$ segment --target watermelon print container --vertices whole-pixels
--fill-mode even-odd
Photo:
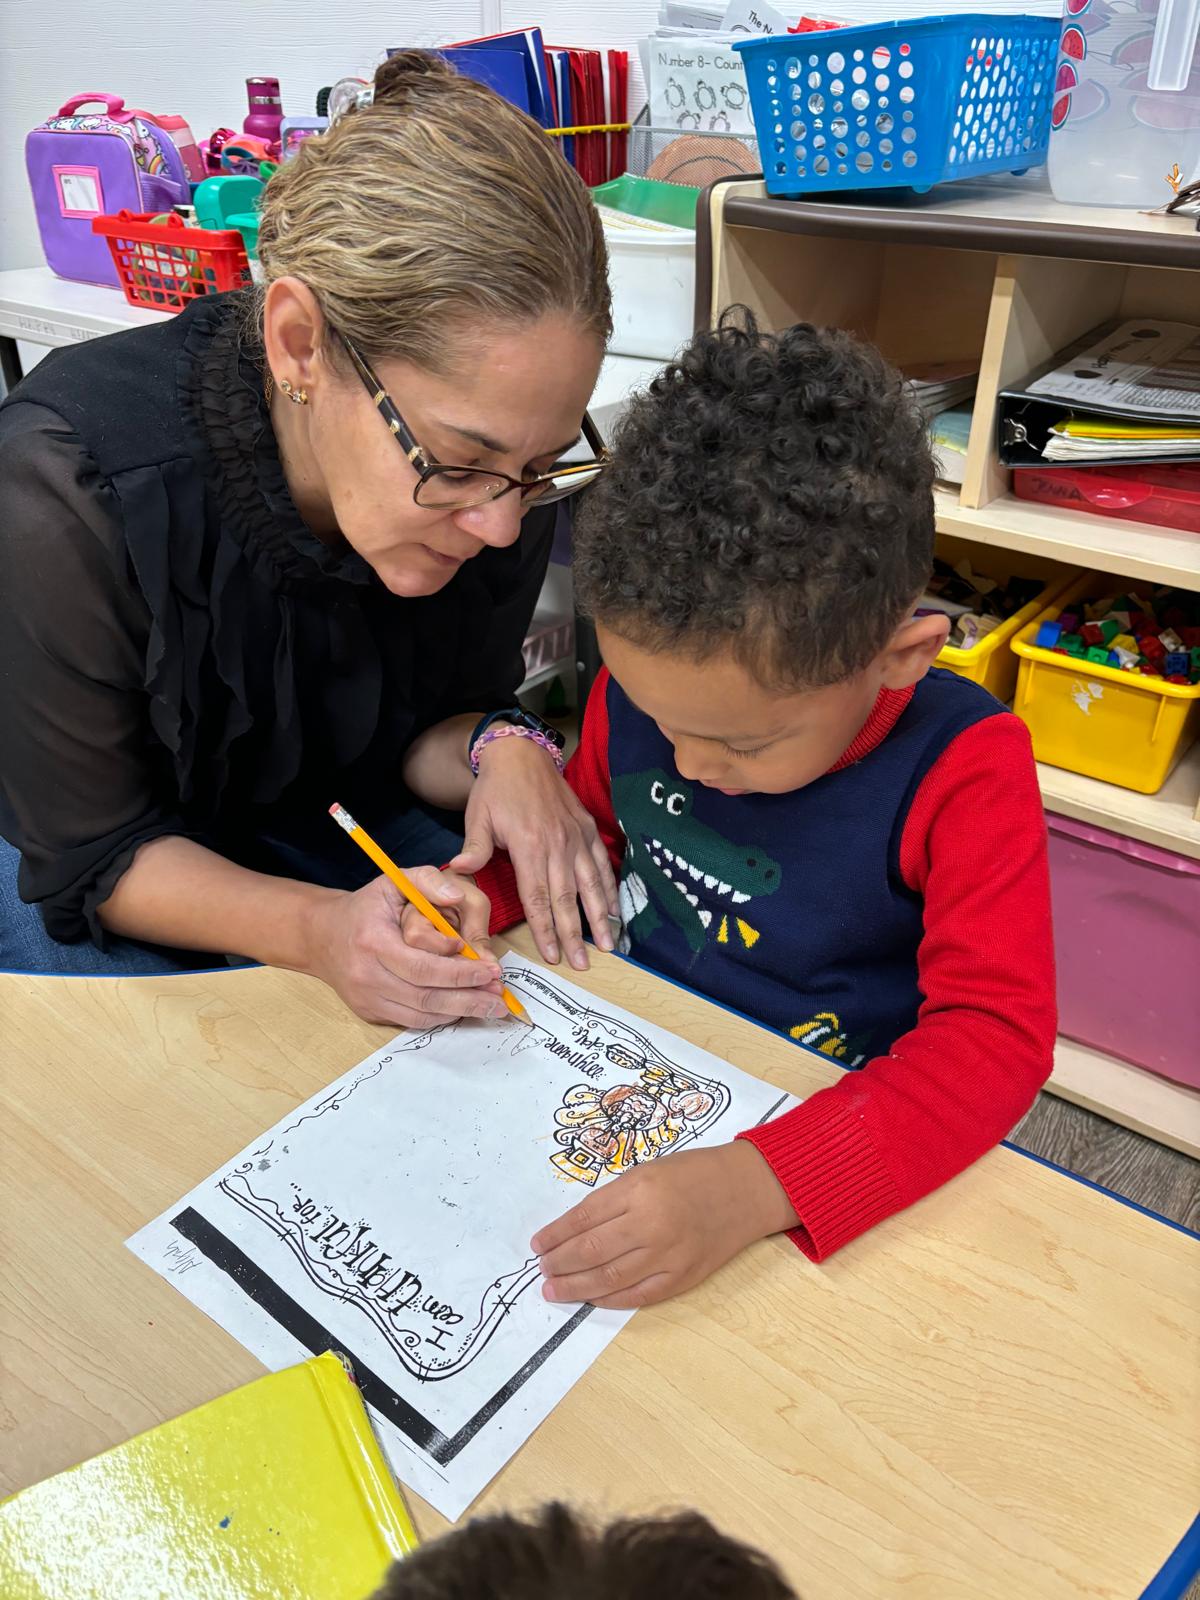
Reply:
[[[961,14],[734,42],[743,59],[767,192],[779,196],[901,187],[924,192],[941,182],[1036,167],[1046,161],[1058,23],[1053,19],[1011,15]]]
[[[1048,171],[1055,198],[1067,203],[1150,209],[1171,199],[1174,185],[1200,179],[1200,0],[1065,0],[1056,74]]]

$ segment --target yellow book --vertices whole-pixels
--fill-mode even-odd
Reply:
[[[7,1600],[278,1600],[367,1600],[393,1561],[418,1543],[406,1507],[383,1458],[358,1392],[339,1358],[329,1353],[247,1385],[0,1503],[0,1594]]]

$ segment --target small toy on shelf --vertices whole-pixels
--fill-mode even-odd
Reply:
[[[225,142],[220,157],[220,172],[226,174],[258,176],[263,164],[274,165],[278,152],[278,145],[270,145],[265,141],[253,135],[235,135]]]
[[[935,557],[934,573],[927,590],[918,603],[915,615],[943,613],[951,620],[950,646],[960,649],[971,649],[1003,622],[1012,617],[1045,589],[1045,579],[1011,577],[1002,582],[974,571],[966,557],[954,565]]]
[[[282,120],[280,131],[280,163],[285,162],[296,154],[301,144],[306,140],[326,130],[329,125],[329,119],[323,115],[311,117],[287,117]]]
[[[225,144],[236,137],[235,130],[225,127],[218,127],[207,139],[200,141],[199,148],[205,171],[212,176],[221,172],[221,157]]]

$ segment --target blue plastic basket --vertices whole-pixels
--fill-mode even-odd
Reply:
[[[1034,167],[1046,160],[1060,20],[1021,16],[995,17],[975,13],[740,41],[733,46],[743,55],[766,189],[779,196],[901,186],[924,192],[939,182]]]

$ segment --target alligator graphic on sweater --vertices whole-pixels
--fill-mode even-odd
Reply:
[[[750,920],[754,899],[775,893],[781,881],[781,867],[756,846],[732,843],[693,816],[691,786],[659,769],[616,777],[612,785],[613,806],[628,842],[621,883],[622,924],[629,942],[644,940],[663,926],[663,916],[678,927],[692,950],[699,953],[710,936],[725,945],[737,938],[748,950],[760,936]]]

